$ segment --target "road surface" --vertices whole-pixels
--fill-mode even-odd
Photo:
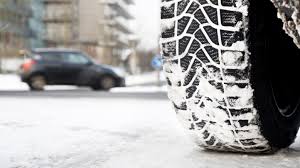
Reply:
[[[167,96],[166,92],[162,91],[148,92],[134,92],[126,91],[126,87],[121,91],[123,92],[118,91],[114,92],[94,91],[87,89],[64,90],[54,90],[38,92],[28,91],[0,91],[0,98],[96,98],[120,98],[129,99],[133,98],[150,99],[162,99],[166,100]]]
[[[35,92],[21,91],[0,91],[0,168],[7,168],[185,168],[257,168],[261,167],[296,168],[300,167],[300,139],[290,148],[281,151],[273,155],[253,155],[226,153],[220,153],[203,150],[195,145],[187,136],[177,120],[170,103],[167,99],[165,92],[117,92],[111,93],[87,91],[89,90],[80,90]]]

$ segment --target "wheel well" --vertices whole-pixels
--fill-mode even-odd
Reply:
[[[115,82],[117,82],[117,78],[115,76],[108,74],[103,74],[105,75],[101,75],[98,80],[101,80],[106,77],[110,77],[110,78],[114,79]]]
[[[31,74],[29,78],[28,79],[30,80],[32,77],[37,76],[43,76],[45,79],[47,83],[48,79],[48,78],[46,74],[42,72],[38,72]],[[28,82],[29,82],[30,81],[28,81]]]
[[[105,77],[110,77],[116,80],[116,79],[113,75],[107,74],[102,74],[104,75],[99,75],[95,76],[92,78],[91,78],[89,83],[93,85],[97,85],[99,81],[100,80]]]
[[[260,122],[263,136],[267,139],[272,146],[280,148],[284,148],[290,145],[294,140],[296,136],[300,121],[300,109],[294,105],[290,106],[292,101],[290,98],[298,96],[300,91],[296,78],[298,70],[299,54],[299,50],[287,34],[282,29],[282,22],[276,16],[277,11],[270,1],[259,2],[254,0],[250,1],[250,43],[251,63],[251,75],[255,106],[260,116]],[[274,84],[278,84],[277,91],[281,91],[278,97],[283,98],[280,106],[290,110],[290,112],[282,108],[279,108],[277,101],[274,94]],[[283,109],[286,115],[282,115]],[[298,99],[294,102],[298,103]]]

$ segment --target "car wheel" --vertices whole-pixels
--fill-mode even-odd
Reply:
[[[180,1],[172,0],[162,0],[161,14],[162,26],[161,44],[165,75],[169,86],[168,94],[180,119],[197,144],[205,148],[214,150],[253,153],[263,153],[272,152],[278,149],[288,147],[296,137],[300,122],[300,111],[299,107],[300,93],[300,84],[296,79],[300,70],[298,65],[300,57],[300,52],[283,30],[281,21],[276,17],[276,9],[269,0],[244,0],[240,1],[224,0],[200,0],[196,1],[184,0]]]
[[[94,90],[103,90],[107,91],[116,86],[116,82],[114,78],[109,76],[105,76],[103,77],[95,84],[91,87]]]
[[[102,77],[100,81],[100,85],[103,90],[109,90],[114,87],[115,87],[116,83],[115,79],[113,77],[107,76],[103,76],[105,77]]]
[[[32,76],[29,81],[29,86],[31,90],[39,91],[44,90],[44,88],[46,84],[46,80],[44,76],[40,75],[34,75],[36,76]]]

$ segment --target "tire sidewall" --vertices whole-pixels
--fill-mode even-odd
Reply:
[[[109,76],[103,76],[95,81],[98,81],[96,82],[95,82],[93,86],[90,87],[94,90],[102,90],[107,91],[111,89],[116,86],[116,81],[113,77]],[[103,86],[103,81],[107,79],[112,80],[113,82],[111,86],[107,87],[108,86]]]
[[[31,90],[36,91],[43,91],[45,86],[46,86],[47,82],[46,78],[42,75],[34,75],[30,77],[28,84]],[[38,87],[34,86],[33,82],[35,82],[32,80],[36,78],[42,78],[44,82],[44,85],[42,87]]]
[[[257,21],[258,20],[266,16],[258,16],[262,10],[266,10],[268,12],[266,17],[272,16],[276,17],[276,10],[273,5],[270,1],[265,1],[261,3],[257,3],[255,0],[251,0],[250,7],[250,25],[254,27],[257,25],[256,29],[250,27],[250,46],[251,58],[250,56],[251,64],[251,80],[252,86],[254,90],[254,103],[255,107],[258,111],[259,115],[259,119],[261,126],[262,132],[266,139],[269,141],[270,145],[276,148],[283,148],[287,147],[294,142],[294,140],[296,137],[299,126],[300,120],[300,111],[299,107],[291,110],[297,110],[290,116],[285,116],[281,113],[277,107],[276,101],[274,98],[270,74],[272,70],[268,69],[272,58],[274,51],[270,52],[273,48],[269,46],[270,40],[270,34],[267,36],[269,27],[265,28],[259,35],[257,32],[257,27],[265,26],[265,22]],[[278,26],[277,29],[280,27],[278,23],[270,23],[274,26]],[[294,45],[291,38],[289,43],[284,45]],[[277,36],[285,35],[282,29],[281,34],[277,34]],[[258,14],[253,14],[260,7]],[[257,26],[260,22],[264,24],[261,26]],[[286,42],[278,41],[278,43],[284,43]],[[287,56],[284,60],[285,59],[289,59]],[[281,74],[274,74],[277,75],[283,75]]]

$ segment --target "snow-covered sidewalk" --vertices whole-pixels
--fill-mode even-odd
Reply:
[[[162,91],[166,91],[166,86],[159,87],[155,86],[157,82],[157,74],[156,72],[153,72],[149,73],[144,73],[146,74],[127,76],[126,79],[126,85],[129,87],[121,88],[116,88],[111,91],[115,92],[149,92]],[[26,83],[21,82],[20,77],[14,74],[0,74],[0,91],[24,91],[29,90],[29,88]],[[45,90],[71,90],[78,89],[78,87],[74,86],[46,86]],[[165,83],[165,79],[161,72],[161,83]]]
[[[150,72],[146,73],[137,75],[131,75],[126,77],[126,85],[130,86],[145,85],[156,85],[158,83],[158,79],[160,80],[160,83],[166,83],[166,79],[163,72],[160,72],[158,77],[158,72]]]
[[[10,74],[8,75],[0,74],[0,90],[28,90],[29,88],[26,84],[21,82],[20,78],[16,75],[12,75]]]
[[[22,82],[20,79],[20,77],[14,74],[8,74],[2,75],[4,74],[0,74],[0,91],[22,91],[29,90],[29,88],[27,84]],[[78,87],[74,86],[46,86],[45,90],[71,90],[78,89]]]
[[[267,155],[259,156],[240,154],[220,153],[204,151],[194,145],[186,135],[177,120],[174,112],[169,101],[165,100],[121,99],[88,98],[78,99],[56,99],[44,98],[40,99],[32,98],[0,98],[0,168],[7,168],[270,168],[300,168],[300,142],[298,138],[292,148],[280,152],[274,155]]]

